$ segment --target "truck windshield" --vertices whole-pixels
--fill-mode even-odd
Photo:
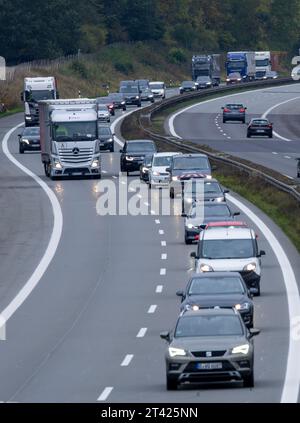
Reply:
[[[56,141],[66,142],[67,141],[91,141],[97,139],[97,123],[94,121],[90,121],[86,122],[59,122],[54,124],[53,129],[53,139]]]
[[[235,61],[229,60],[228,63],[228,67],[229,65],[230,69],[239,69],[244,67],[245,65],[245,61],[241,60],[242,61]]]
[[[37,102],[41,100],[55,99],[54,98],[54,91],[48,90],[36,90],[32,91],[26,92],[26,100],[30,102]]]
[[[270,65],[270,62],[268,58],[266,59],[262,59],[256,60],[256,67],[262,67],[262,66],[266,67]]]

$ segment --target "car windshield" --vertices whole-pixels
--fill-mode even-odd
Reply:
[[[270,61],[267,57],[266,59],[257,59],[256,62],[256,67],[260,67],[264,66],[265,67],[270,65]]]
[[[99,136],[107,136],[105,135],[109,136],[111,135],[111,131],[109,127],[98,127],[98,132]]]
[[[204,193],[210,194],[208,193],[219,194],[223,194],[222,190],[218,182],[212,181],[214,182],[205,182],[204,185]],[[186,193],[200,193],[201,191],[197,185],[197,183],[203,183],[203,179],[197,180],[190,180],[191,183],[187,183],[185,186],[184,191]]]
[[[226,107],[227,108],[235,110],[240,109],[245,107],[241,104],[227,104]]]
[[[37,102],[41,100],[55,99],[54,98],[54,91],[50,90],[33,90],[35,91],[31,91],[27,92],[26,99],[29,102]]]
[[[97,123],[94,121],[89,121],[85,122],[59,122],[54,124],[53,129],[53,139],[56,141],[66,142],[67,141],[91,141],[97,139]]]
[[[126,152],[142,152],[140,153],[147,152],[155,152],[155,147],[153,143],[143,142],[139,142],[141,143],[128,143],[126,147]]]
[[[120,93],[134,93],[139,94],[139,90],[137,86],[124,86],[120,88]]]
[[[164,88],[164,84],[162,83],[151,83],[150,86],[151,89],[162,89]]]
[[[168,167],[170,166],[172,161],[172,157],[170,156],[157,156],[159,157],[154,157],[153,162],[153,166],[162,167]]]
[[[198,170],[196,169],[203,170],[208,170],[210,169],[209,162],[207,157],[200,157],[198,156],[194,157],[190,156],[192,157],[182,157],[174,158],[174,162],[173,169],[176,170]]]
[[[106,105],[104,104],[98,104],[98,110],[104,111],[108,111],[108,109]]]
[[[175,338],[192,337],[236,336],[243,336],[243,329],[241,324],[240,319],[237,315],[189,315],[180,317],[177,324],[175,332]]]
[[[191,218],[195,218],[198,216],[202,216],[203,210],[203,206],[204,208],[204,217],[206,220],[210,217],[219,217],[225,220],[231,216],[230,210],[226,204],[217,204],[211,205],[203,204],[196,203],[191,209],[189,216]]]
[[[202,82],[208,82],[210,81],[210,77],[208,76],[199,76],[197,79],[198,83],[199,81]]]
[[[245,61],[243,60],[230,60],[229,63],[230,68],[233,69],[239,69],[245,66]]]
[[[22,136],[36,136],[40,135],[40,128],[38,127],[34,127],[30,128],[25,128],[23,132]]]
[[[151,166],[152,162],[152,156],[148,157],[145,157],[144,162],[143,160],[143,165],[145,166],[149,166],[147,167]]]
[[[194,86],[194,82],[192,81],[183,81],[182,84],[183,87],[189,87]]]
[[[211,240],[204,240],[202,243],[202,257],[212,259],[241,259],[254,257],[255,255],[254,247],[252,239],[215,239]]]
[[[229,76],[229,78],[241,78],[241,75],[238,73],[230,73]]]
[[[193,278],[190,284],[188,295],[219,295],[224,294],[228,295],[233,294],[244,294],[244,288],[242,282],[238,276],[226,277],[220,277],[216,276],[212,278],[204,277]]]
[[[123,98],[122,94],[118,93],[112,93],[114,94],[110,94],[108,98],[114,100],[122,100]]]

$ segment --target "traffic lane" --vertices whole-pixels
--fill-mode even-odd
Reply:
[[[300,103],[300,98],[281,105],[272,110],[271,113],[267,116],[274,125],[274,130],[279,134],[285,138],[289,139],[296,142],[299,147],[300,137],[299,127]],[[294,98],[296,97],[294,94]]]
[[[159,337],[160,331],[172,329],[178,316],[180,303],[175,291],[185,288],[189,277],[193,273],[194,263],[190,256],[190,252],[195,251],[196,246],[185,246],[184,241],[183,218],[159,216],[160,224],[165,233],[167,259],[166,264],[166,275],[160,282],[163,289],[161,294],[157,294],[157,313],[150,317],[151,326],[143,340],[136,340],[134,344],[135,358],[125,374],[119,373],[119,382],[109,397],[109,402],[144,402],[146,397],[148,402],[259,402],[264,401],[279,402],[283,385],[287,358],[289,325],[286,295],[280,267],[267,241],[251,221],[246,216],[242,215],[240,220],[246,220],[255,229],[259,236],[259,247],[267,251],[267,256],[263,259],[262,296],[255,298],[255,326],[262,330],[262,334],[255,339],[255,365],[256,385],[254,390],[244,389],[236,389],[240,384],[228,384],[211,387],[203,386],[183,387],[177,392],[167,392],[165,386],[165,371],[164,356],[166,345]],[[248,203],[246,204],[268,223],[279,237],[286,238],[265,215]],[[294,265],[300,258],[288,240],[284,239],[289,251],[294,258]],[[111,386],[108,380],[103,386]]]
[[[53,216],[49,200],[39,185],[10,162],[1,149],[0,160],[0,165],[2,172],[2,177],[0,181],[0,205],[1,209],[0,232],[0,310],[4,309],[16,295],[31,275],[37,266],[47,246],[52,232]],[[7,132],[22,121],[23,115],[20,114],[0,119],[0,137],[1,141]],[[15,149],[16,145],[14,140],[10,145]],[[15,133],[12,138],[15,139]]]

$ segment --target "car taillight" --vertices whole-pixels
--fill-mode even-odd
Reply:
[[[107,106],[109,107],[107,108],[112,109],[113,107],[113,105],[111,104]]]
[[[198,234],[194,236],[194,240],[197,241],[199,241],[199,234]]]
[[[230,109],[226,108],[225,107],[224,112],[230,112]]]
[[[271,128],[272,128],[272,124],[269,124],[268,127]]]
[[[243,113],[244,111],[245,113],[245,109],[243,108],[242,107],[239,111]]]

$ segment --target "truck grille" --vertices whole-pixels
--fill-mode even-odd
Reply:
[[[74,152],[74,148],[60,148],[59,151],[59,156],[62,163],[63,164],[77,164],[89,162],[92,160],[93,154],[93,148],[84,148],[76,149],[80,151],[76,155]]]

